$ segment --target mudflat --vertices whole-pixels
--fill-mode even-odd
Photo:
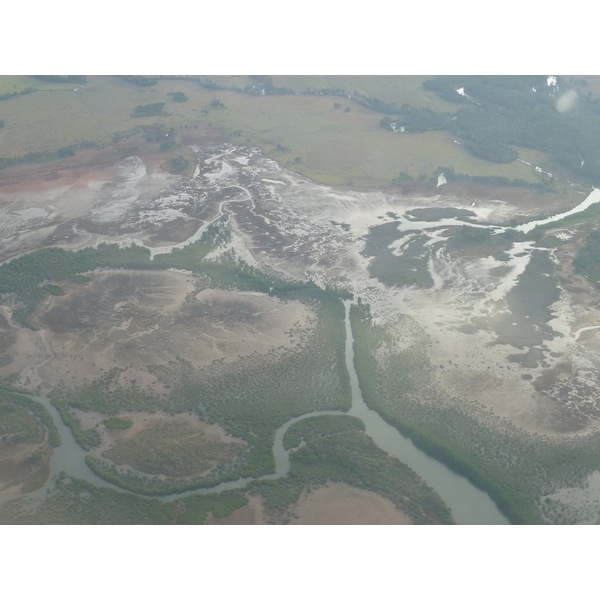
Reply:
[[[331,482],[325,486],[308,493],[304,493],[291,511],[299,517],[291,520],[290,525],[408,525],[413,524],[411,519],[404,513],[396,508],[392,502],[371,491],[365,490],[339,482]]]

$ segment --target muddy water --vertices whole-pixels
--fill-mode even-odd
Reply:
[[[387,423],[374,411],[369,409],[363,400],[354,366],[353,340],[349,318],[350,301],[345,301],[346,309],[346,363],[350,376],[352,391],[352,407],[348,414],[360,418],[365,424],[367,433],[379,447],[396,457],[415,471],[438,493],[450,508],[456,521],[461,524],[510,524],[502,514],[488,495],[475,487],[465,478],[453,472],[438,461],[431,458],[414,446],[412,442]]]
[[[36,497],[45,494],[47,490],[53,486],[54,479],[61,471],[65,471],[68,475],[83,479],[95,485],[103,487],[109,487],[116,490],[124,491],[101,479],[90,470],[85,462],[86,453],[76,442],[69,428],[63,422],[57,410],[51,403],[48,397],[31,397],[42,403],[49,411],[59,431],[62,445],[54,449],[50,464],[50,475],[46,484],[38,490],[27,495],[27,497]]]

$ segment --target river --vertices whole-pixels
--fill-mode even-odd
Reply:
[[[379,447],[397,458],[417,472],[442,498],[450,508],[457,522],[463,524],[508,524],[508,520],[503,516],[488,495],[475,487],[465,478],[456,474],[436,460],[429,457],[414,446],[411,441],[385,422],[377,413],[369,409],[363,400],[353,362],[353,340],[349,318],[350,301],[346,301],[346,364],[350,377],[352,393],[352,404],[349,414],[359,418],[364,422],[367,433]],[[54,450],[50,465],[51,472],[47,485],[27,496],[39,496],[47,492],[57,474],[62,471],[96,485],[122,491],[117,487],[102,480],[90,470],[85,462],[86,453],[75,441],[69,428],[64,425],[57,411],[46,397],[38,398],[49,410],[60,432],[62,445]],[[289,452],[283,448],[283,436],[292,424],[310,416],[341,413],[326,411],[306,414],[288,421],[277,430],[273,449],[276,466],[275,472],[260,479],[272,479],[285,476],[290,468]],[[567,212],[544,219],[529,222],[514,228],[519,231],[528,232],[538,225],[556,221],[562,218],[582,211],[600,201],[600,190],[594,189],[584,201]],[[423,222],[406,220],[398,227],[400,231],[426,231],[444,226],[461,224],[460,220],[452,219]],[[197,493],[210,493],[243,487],[252,479],[248,478],[220,484],[211,488],[162,497],[166,501]],[[198,239],[210,223],[208,223],[186,241],[169,247],[151,249],[151,254],[170,252],[175,248],[180,248]],[[532,244],[527,242],[514,246],[519,256],[524,255],[521,266],[521,271],[527,264]],[[220,171],[205,175],[213,184],[232,169],[224,160]],[[506,231],[506,227],[470,222],[465,224],[475,227],[491,228],[496,233]],[[231,199],[220,202],[218,214],[212,222],[222,217],[224,204],[240,199]],[[247,193],[247,200],[252,201],[252,196],[245,187],[234,185]],[[575,339],[584,331],[599,326],[582,327],[577,333]],[[45,362],[52,359],[51,349],[48,357]],[[440,288],[443,282],[437,281]],[[505,285],[501,291],[506,292]],[[194,175],[198,175],[199,167]],[[511,283],[516,279],[513,275]]]
[[[461,524],[508,524],[509,522],[486,493],[473,486],[465,477],[458,475],[414,446],[412,442],[387,423],[374,411],[367,407],[361,393],[353,361],[353,339],[349,317],[350,301],[345,301],[346,311],[346,364],[350,377],[352,392],[352,407],[348,414],[359,418],[365,423],[366,432],[381,449],[396,457],[415,471],[438,493],[450,508],[456,521]]]
[[[465,478],[456,474],[439,462],[416,448],[411,441],[385,422],[378,414],[367,407],[362,397],[354,365],[353,338],[349,319],[350,301],[345,301],[345,313],[346,344],[345,351],[346,365],[350,376],[352,403],[349,414],[363,420],[366,432],[381,449],[396,457],[415,471],[438,493],[450,508],[457,522],[461,524],[508,524],[508,520],[502,515],[488,495],[476,488]],[[56,409],[47,397],[35,398],[42,402],[49,410],[58,428],[62,441],[61,446],[55,449],[50,465],[51,473],[46,485],[28,496],[42,496],[53,484],[54,477],[62,471],[96,485],[122,491],[118,487],[106,482],[91,471],[85,462],[86,453],[76,442],[69,428],[64,425]],[[259,479],[273,479],[286,476],[289,471],[290,463],[289,451],[283,447],[283,437],[291,425],[305,418],[318,415],[345,414],[338,411],[323,411],[309,413],[289,420],[276,431],[273,450],[276,465],[275,472]],[[160,497],[164,501],[170,501],[192,494],[212,493],[244,487],[253,478],[244,478],[203,489]]]

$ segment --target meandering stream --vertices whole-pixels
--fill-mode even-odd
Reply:
[[[471,485],[467,479],[454,473],[438,461],[429,457],[414,446],[411,441],[385,422],[377,413],[369,409],[363,400],[353,362],[353,338],[349,319],[350,301],[345,301],[346,315],[345,321],[346,335],[346,364],[350,377],[352,396],[352,406],[348,414],[360,418],[365,424],[366,432],[380,448],[399,459],[418,473],[443,499],[450,508],[457,522],[464,524],[508,524],[508,520],[502,515],[488,495]],[[47,397],[35,398],[42,402],[49,410],[58,428],[62,441],[61,446],[55,449],[51,462],[51,474],[46,485],[28,496],[42,496],[53,484],[54,478],[62,471],[96,485],[124,491],[101,479],[90,470],[85,462],[86,453],[76,442],[69,428],[64,425],[56,409]],[[347,414],[337,411],[321,411],[306,414],[289,420],[276,431],[273,450],[276,464],[275,473],[261,477],[260,479],[273,479],[286,476],[290,468],[290,452],[283,447],[283,437],[291,425],[298,421],[311,416],[338,414]],[[210,487],[161,497],[161,501],[170,501],[192,494],[212,493],[243,487],[254,478],[244,478]]]

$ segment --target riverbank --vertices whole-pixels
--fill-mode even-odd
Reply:
[[[365,484],[368,486],[373,485],[380,489],[385,495],[392,494],[390,497],[397,497],[395,510],[397,510],[397,503],[402,501],[403,495],[408,493],[408,487],[402,488],[402,485],[409,485],[409,481],[414,490],[411,495],[416,493],[415,499],[419,502],[419,494],[422,494],[423,507],[418,509],[413,507],[412,511],[416,510],[415,515],[424,522],[451,522],[444,514],[445,509],[439,500],[436,499],[438,495],[432,495],[431,490],[419,482],[419,478],[412,471],[390,457],[377,448],[370,438],[368,438],[361,433],[360,429],[357,431],[358,437],[352,437],[353,433],[349,431],[350,437],[331,439],[322,449],[317,452],[318,456],[325,458],[332,452],[337,455],[341,451],[340,457],[334,459],[334,461],[325,473],[330,473],[338,478],[340,477],[345,478],[350,476],[349,482],[355,476],[351,473],[359,473],[366,467],[362,463],[365,456],[372,454],[371,459],[374,465],[378,465],[377,469],[382,469],[378,479],[374,479],[372,484]],[[302,424],[302,418],[296,418],[288,422],[277,432],[274,450],[277,464],[279,468],[287,468],[286,472],[282,473],[281,471],[274,476],[282,480],[288,479],[287,478],[289,468],[296,469],[296,473],[300,473],[299,469],[301,464],[299,461],[301,455],[305,455],[309,456],[312,448],[312,442],[302,448],[302,452],[294,455],[290,458],[290,450],[285,450],[283,441],[285,434],[291,426]],[[86,454],[80,447],[76,445],[72,439],[72,433],[61,422],[60,432],[62,437],[66,438],[66,443],[63,449],[62,462],[66,462],[67,456],[65,452],[65,448],[70,447],[68,459],[73,467],[77,464],[77,472],[78,476],[89,480],[91,473],[86,472]],[[237,489],[243,492],[250,480],[247,479],[227,484],[222,484],[211,489],[207,489],[200,491],[191,491],[185,494],[180,494],[174,497],[172,496],[162,500],[175,501],[185,501],[186,498],[201,497],[203,493],[209,495],[224,489],[232,490]],[[299,480],[304,482],[290,497],[291,502],[298,502],[297,494],[301,494],[316,481],[323,477],[323,471],[318,471],[317,479],[313,481],[313,476],[310,470],[304,472],[303,479]],[[271,476],[262,477],[262,491],[260,485],[254,488],[262,495],[271,499],[273,487],[278,481]],[[356,381],[356,376],[353,372],[352,361],[352,356],[346,356],[347,365],[352,368],[351,379],[354,383],[352,387],[352,397],[353,403],[360,401],[360,391],[357,386]],[[347,340],[346,345],[346,351],[352,348],[352,333],[349,324],[348,312],[350,304],[347,300],[346,305],[346,315],[345,324]],[[349,470],[347,476],[344,471],[349,468],[349,461],[352,455],[344,454],[354,446],[361,439],[359,446],[363,449],[353,456],[352,460],[356,462],[355,466]],[[404,489],[403,493],[398,490],[394,491],[390,484],[393,481],[397,483],[393,484],[397,487],[402,478],[405,478],[406,484],[401,484],[400,489]],[[53,470],[62,469],[62,465],[57,463],[56,456],[52,464]],[[397,474],[386,484],[387,472],[393,472]],[[367,497],[359,494],[362,499],[358,502],[363,508]],[[386,514],[391,518],[389,510],[389,504],[384,501]],[[289,507],[284,503],[278,510],[289,511]],[[336,434],[337,429],[328,428],[328,435]],[[48,407],[52,413],[56,413],[56,409],[49,404]],[[312,413],[312,419],[320,419],[317,413]],[[373,467],[371,467],[371,471],[364,471],[364,477],[371,472]],[[357,427],[361,420],[356,420],[356,424],[351,427]],[[373,498],[370,494],[368,502],[374,502]],[[118,489],[116,486],[111,486],[114,492]],[[301,500],[300,505],[304,506],[305,500]],[[316,442],[321,443],[325,440],[316,440]],[[320,508],[318,514],[324,514]],[[336,488],[337,492],[333,495],[338,494],[340,489]],[[317,518],[313,513],[309,513],[314,516],[309,518]],[[322,503],[323,499],[319,496],[320,500],[319,503]],[[342,431],[345,431],[346,427],[344,424]],[[340,418],[347,419],[341,415],[340,413]],[[344,421],[339,421],[342,426]],[[312,430],[318,432],[318,428]],[[311,464],[309,459],[307,466]],[[261,480],[255,480],[257,484]],[[372,473],[367,477],[372,477]],[[40,497],[40,492],[36,495]],[[105,486],[106,482],[101,485]],[[431,515],[432,519],[427,515]],[[271,480],[272,484],[268,482]]]

